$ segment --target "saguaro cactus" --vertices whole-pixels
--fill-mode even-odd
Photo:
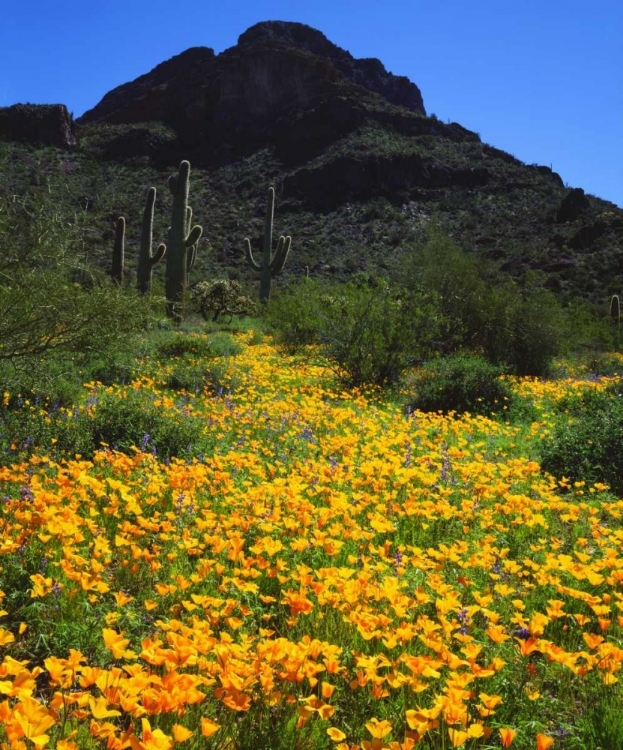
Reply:
[[[151,287],[153,266],[157,264],[164,256],[166,251],[166,245],[161,243],[152,255],[153,227],[154,211],[156,196],[156,188],[151,187],[148,193],[146,205],[144,210],[139,252],[137,272],[137,287],[139,292],[144,294],[150,291]]]
[[[620,309],[620,301],[618,295],[613,295],[611,299],[610,306],[610,314],[613,324],[620,325],[621,316]]]
[[[114,281],[121,286],[123,283],[124,272],[125,238],[125,218],[121,216],[117,221],[116,226],[112,260],[111,276]]]
[[[268,193],[268,203],[266,213],[262,260],[261,264],[255,261],[252,252],[250,240],[245,237],[245,253],[247,261],[252,268],[260,273],[260,302],[266,303],[270,297],[271,281],[272,277],[277,276],[282,270],[288,256],[291,244],[291,237],[280,236],[275,253],[272,256],[272,238],[274,214],[275,192],[274,188],[270,187]]]
[[[177,176],[171,176],[168,182],[173,198],[171,225],[169,229],[165,287],[167,316],[180,322],[182,318],[184,297],[188,281],[188,250],[197,244],[204,230],[198,224],[191,228],[192,212],[188,205],[190,177],[190,163],[182,160]],[[196,258],[196,248],[194,252]]]

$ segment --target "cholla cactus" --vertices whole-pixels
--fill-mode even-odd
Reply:
[[[252,313],[254,305],[250,298],[243,294],[239,282],[225,279],[201,282],[194,287],[192,294],[193,299],[196,303],[199,311],[206,320],[217,321],[220,315],[225,314],[232,316]]]
[[[124,272],[125,240],[125,218],[121,216],[117,221],[116,226],[112,260],[111,276],[114,281],[121,286],[123,283]]]
[[[156,188],[152,187],[149,190],[143,217],[137,272],[137,287],[139,292],[143,294],[148,293],[151,288],[152,274],[153,266],[157,264],[164,256],[166,252],[166,245],[161,243],[153,254],[152,251],[154,210],[156,197]]]
[[[271,279],[281,273],[289,252],[291,244],[291,236],[281,236],[278,241],[277,248],[274,255],[272,255],[272,238],[274,214],[275,192],[274,188],[270,187],[268,193],[268,203],[266,212],[262,262],[261,264],[255,261],[252,252],[250,240],[245,237],[245,253],[247,261],[253,269],[260,272],[260,302],[266,303],[270,297]]]
[[[181,322],[183,311],[184,297],[188,282],[188,272],[189,248],[196,246],[204,230],[198,225],[191,228],[192,212],[188,204],[188,200],[190,181],[190,162],[182,161],[180,165],[178,175],[169,177],[169,187],[173,196],[172,215],[167,256],[165,287],[167,316]],[[196,248],[190,264],[194,264],[196,253]]]

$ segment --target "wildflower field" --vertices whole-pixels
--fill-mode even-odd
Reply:
[[[200,440],[178,455],[164,455],[148,431],[131,447],[108,443],[90,455],[63,454],[54,436],[11,445],[0,477],[0,748],[13,750],[46,747],[58,749],[319,750],[442,748],[590,749],[623,747],[621,672],[623,658],[623,503],[604,484],[556,479],[541,472],[539,453],[556,401],[572,390],[601,389],[604,380],[513,381],[513,389],[532,405],[536,419],[523,420],[407,411],[402,400],[374,391],[345,390],[323,362],[283,356],[266,337],[238,331],[231,355],[221,358],[218,384],[171,388],[175,357],[145,361],[140,376],[124,385],[85,384],[83,402],[71,410],[23,402],[24,420],[35,415],[41,424],[81,424],[98,418],[98,410],[142,398],[171,423],[199,425]],[[205,361],[185,354],[187,367],[200,373]],[[198,340],[212,334],[185,334]]]

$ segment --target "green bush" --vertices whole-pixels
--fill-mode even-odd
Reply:
[[[0,408],[0,463],[8,464],[37,452],[48,455],[54,460],[78,454],[86,456],[92,455],[94,447],[91,421],[84,410],[61,407],[58,402],[47,404],[40,402],[38,396],[32,400],[20,396],[11,399],[8,403]]]
[[[465,354],[455,354],[427,362],[416,377],[414,384],[416,394],[410,405],[409,410],[452,412],[489,415],[509,407],[512,400],[512,394],[509,384],[500,377],[503,373],[503,369],[491,364],[481,357]]]
[[[205,444],[203,433],[203,422],[197,418],[183,413],[164,410],[155,397],[140,391],[104,393],[94,407],[94,414],[92,419],[93,443],[96,448],[104,444],[116,450],[130,452],[135,447],[152,452],[161,457],[189,457],[196,454]]]
[[[436,318],[431,307],[420,295],[405,293],[382,279],[366,277],[347,284],[325,284],[307,280],[292,286],[270,301],[265,315],[277,343],[289,353],[296,353],[309,344],[318,345],[321,354],[325,356],[342,381],[348,386],[373,385],[385,387],[396,383],[404,371],[429,353],[433,339],[437,333]]]
[[[506,279],[488,287],[482,295],[480,315],[481,327],[471,341],[491,363],[505,366],[507,370],[521,376],[542,376],[548,374],[554,358],[570,349],[569,326],[565,313],[552,293],[544,289],[519,288],[513,281]]]
[[[488,286],[483,279],[483,271],[476,259],[461,251],[457,244],[433,225],[427,231],[424,237],[404,255],[394,273],[396,281],[410,292],[426,295],[436,309],[440,324],[437,350],[443,353],[450,353],[466,348],[472,349],[478,346],[480,336],[486,324],[487,315],[485,301]]]
[[[224,331],[217,331],[209,335],[209,342],[213,357],[227,357],[234,356],[242,352],[242,346],[231,333]]]
[[[191,355],[195,357],[213,357],[213,352],[210,340],[206,335],[182,333],[175,333],[167,338],[156,346],[156,354],[165,358],[176,358]]]
[[[541,443],[541,465],[543,470],[560,479],[564,476],[572,481],[602,482],[608,484],[614,492],[621,493],[623,489],[623,396],[622,384],[618,383],[601,392],[591,391],[575,397],[569,397],[560,402],[558,406],[560,413],[553,428]]]
[[[203,358],[226,357],[240,353],[241,347],[231,334],[222,331],[218,331],[212,334],[182,333],[167,334],[165,338],[156,344],[156,354],[161,357],[169,359],[182,358],[182,357],[198,359]]]
[[[440,328],[437,350],[445,354],[465,349],[479,352],[494,364],[506,366],[518,375],[545,375],[552,359],[564,349],[570,337],[566,318],[554,295],[543,287],[544,278],[529,276],[522,287],[461,250],[451,238],[445,237],[437,228],[431,227],[423,241],[406,254],[394,275],[408,291],[424,294],[436,310]]]
[[[322,325],[321,311],[323,306],[322,300],[323,295],[331,293],[326,291],[330,287],[311,279],[306,279],[297,283],[290,284],[284,289],[276,291],[269,300],[263,311],[264,317],[277,345],[288,354],[293,355],[301,351],[305,346],[320,344]]]
[[[606,376],[619,376],[623,375],[623,357],[614,353],[601,353],[590,356],[586,363],[589,370],[592,374],[599,377]]]
[[[74,367],[87,370],[92,362],[103,358],[111,362],[118,352],[131,352],[137,335],[147,329],[153,318],[149,300],[143,299],[133,290],[125,290],[114,284],[104,274],[84,262],[84,217],[73,215],[68,218],[62,216],[53,199],[45,191],[40,195],[19,200],[0,199],[0,389],[15,393],[25,390],[35,393],[55,388],[46,382],[51,372],[48,362],[67,363],[67,371]]]
[[[404,295],[382,280],[368,285],[346,284],[333,299],[326,299],[321,316],[321,345],[323,353],[334,365],[340,377],[347,385],[354,386],[369,384],[385,387],[396,384],[404,372],[429,353],[432,341],[436,333],[435,316],[422,299],[413,294]]]

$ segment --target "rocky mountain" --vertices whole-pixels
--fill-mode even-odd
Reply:
[[[159,185],[182,157],[192,162],[195,216],[205,225],[209,244],[197,266],[200,273],[245,277],[242,238],[260,227],[268,183],[277,186],[277,219],[295,239],[288,273],[298,275],[307,264],[314,274],[344,276],[360,270],[384,270],[416,241],[431,218],[465,247],[521,279],[529,271],[542,271],[550,288],[568,297],[581,296],[598,302],[623,289],[623,211],[611,203],[564,185],[563,178],[544,165],[526,165],[508,153],[484,144],[477,133],[427,115],[417,84],[387,71],[378,59],[357,59],[305,24],[271,21],[255,25],[243,33],[235,46],[218,54],[208,47],[194,47],[157,66],[150,72],[107,93],[99,103],[76,121],[79,142],[73,153],[69,178],[64,179],[80,205],[87,206],[100,235],[93,234],[95,245],[116,214],[140,214],[144,193],[151,184]],[[19,184],[13,155],[0,170],[0,180]],[[15,138],[15,129],[4,127],[0,109],[0,138]]]
[[[237,45],[217,55],[208,47],[192,48],[161,64],[145,75],[108,93],[99,103],[80,118],[79,123],[139,123],[158,120],[175,129],[180,149],[193,152],[196,160],[207,163],[245,154],[268,144],[287,150],[284,140],[300,142],[300,136],[311,136],[310,148],[317,149],[361,125],[366,104],[357,102],[361,98],[372,105],[387,102],[420,115],[426,115],[419,88],[406,78],[389,74],[377,59],[358,60],[332,43],[320,32],[299,23],[267,22],[252,27],[240,36]]]

